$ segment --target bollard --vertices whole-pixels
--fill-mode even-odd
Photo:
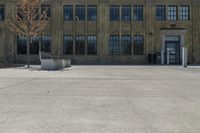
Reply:
[[[187,49],[188,48],[184,47],[182,49],[182,66],[185,68],[187,68]]]
[[[168,50],[167,52],[167,65],[171,64],[170,63],[170,55]]]
[[[163,50],[161,50],[161,64],[164,65],[165,59],[165,54],[164,56],[165,51]]]

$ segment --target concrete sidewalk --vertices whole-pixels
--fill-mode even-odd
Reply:
[[[18,68],[0,69],[0,133],[200,133],[200,67],[190,67],[186,69],[176,66],[75,66],[69,69],[58,71],[39,71],[39,69],[30,69]]]

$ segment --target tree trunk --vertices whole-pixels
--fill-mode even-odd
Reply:
[[[29,69],[30,67],[30,37],[28,35],[27,40],[27,63]]]

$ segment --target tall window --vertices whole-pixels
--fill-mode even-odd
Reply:
[[[124,55],[130,55],[131,53],[131,36],[129,35],[122,35],[121,38],[121,54]]]
[[[5,20],[5,6],[4,5],[0,5],[0,21]]]
[[[120,53],[120,40],[119,35],[110,35],[109,44],[109,54],[112,55],[119,55]]]
[[[188,5],[181,5],[179,9],[180,9],[180,20],[181,20],[185,21],[190,19],[190,14],[189,16],[190,12],[190,9]]]
[[[84,55],[85,53],[85,36],[76,36],[76,41],[75,39],[76,43],[75,42],[76,46],[76,49],[75,50],[76,54],[80,55]]]
[[[165,5],[157,5],[156,8],[156,20],[161,21],[167,20],[166,19],[166,10],[165,12],[166,8],[165,10]]]
[[[95,36],[88,36],[87,39],[87,54],[89,55],[93,55],[97,54],[97,37]]]
[[[131,19],[131,6],[129,5],[123,5],[122,8],[122,13],[121,17],[123,18],[120,18],[124,21],[130,21]]]
[[[87,19],[90,21],[96,21],[97,19],[97,6],[95,5],[88,5],[87,10]]]
[[[17,54],[27,54],[27,40],[25,36],[18,36],[17,39]]]
[[[83,5],[76,5],[76,16],[75,16],[77,21],[84,21],[85,19],[85,6]]]
[[[51,52],[51,36],[42,36],[41,39],[41,50],[44,52]]]
[[[72,21],[73,19],[73,5],[65,5],[64,8],[64,20],[67,21]]]
[[[177,6],[175,5],[169,5],[168,8],[168,20],[172,20],[173,21],[177,20]]]
[[[30,54],[38,54],[39,52],[39,42],[40,40],[38,36],[34,36],[36,37],[32,37],[30,45]]]
[[[47,17],[50,18],[51,18],[51,6],[49,5],[42,5],[41,8],[41,12],[45,11],[47,13]]]
[[[64,54],[71,55],[73,54],[73,36],[69,35],[65,35],[67,36],[64,36],[64,43],[63,50]]]
[[[144,40],[142,35],[135,35],[134,38],[134,53],[140,55],[138,54],[143,54],[143,50]]]
[[[134,14],[133,19],[136,21],[142,21],[143,19],[143,5],[136,5],[134,6],[133,7],[133,16]]]
[[[113,21],[118,21],[119,19],[119,6],[117,5],[111,5],[110,8],[110,20]]]

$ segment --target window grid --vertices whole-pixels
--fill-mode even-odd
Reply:
[[[142,35],[135,35],[134,38],[134,53],[137,55],[142,55],[143,54],[143,50],[144,40]]]
[[[131,55],[131,35],[122,35],[121,38],[121,54],[124,55]]]
[[[110,8],[110,21],[118,21],[119,19],[119,5],[111,5]]]
[[[39,54],[39,47],[40,37],[39,36],[35,36],[31,38],[30,49],[30,54]]]
[[[76,12],[76,20],[79,21],[84,21],[85,19],[85,5],[76,5],[76,10],[75,8]]]
[[[87,10],[87,19],[90,21],[96,21],[97,19],[97,6],[95,5],[88,5]]]
[[[5,6],[4,5],[0,5],[0,21],[5,20]]]
[[[49,52],[50,54],[51,50],[51,36],[47,35],[48,36],[41,36],[41,51],[45,52]]]
[[[168,8],[168,20],[176,21],[177,19],[177,6],[175,5],[169,5]]]
[[[156,8],[156,20],[161,21],[167,20],[166,19],[166,10],[165,5],[157,5]]]
[[[73,5],[64,5],[64,20],[67,21],[73,21]]]
[[[27,54],[27,40],[25,36],[18,36],[17,39],[17,54]]]
[[[65,55],[72,55],[73,53],[73,36],[71,35],[65,35],[64,38],[63,52]]]
[[[96,55],[97,53],[97,37],[95,36],[88,36],[87,39],[87,54],[90,55]]]
[[[133,19],[136,21],[142,21],[143,19],[143,5],[134,5],[133,8]]]
[[[119,35],[110,35],[109,44],[109,54],[112,55],[120,55],[120,40]]]
[[[77,37],[76,35],[75,45],[76,43],[75,51],[77,55],[84,55],[85,53],[85,36],[79,35]]]
[[[130,21],[131,19],[131,6],[129,5],[122,5],[122,11],[121,20],[124,21]]]
[[[189,16],[190,11],[188,10],[190,10],[188,5],[181,5],[179,9],[180,9],[180,20],[181,20],[185,21],[190,19],[190,14]]]

